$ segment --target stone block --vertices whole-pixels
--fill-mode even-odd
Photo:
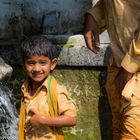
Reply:
[[[11,66],[5,63],[3,59],[0,57],[0,80],[6,79],[10,78],[13,70]]]
[[[58,65],[75,66],[107,66],[109,63],[109,58],[111,54],[111,51],[109,47],[110,45],[110,43],[108,35],[105,31],[100,37],[101,43],[100,48],[100,52],[97,54],[95,54],[89,50],[86,46],[86,44],[83,35],[55,35],[47,35],[48,39],[54,43],[55,44],[62,46],[63,48],[59,58],[60,58],[58,64]]]

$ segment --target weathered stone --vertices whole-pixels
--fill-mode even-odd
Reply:
[[[101,40],[101,48],[99,53],[97,54],[95,54],[89,50],[86,46],[85,40],[83,36],[84,35],[56,35],[58,36],[52,35],[47,35],[48,39],[52,41],[54,44],[58,44],[62,46],[64,46],[63,47],[62,51],[60,55],[60,59],[58,63],[58,65],[76,66],[107,66],[109,63],[109,58],[111,54],[111,52],[109,48],[110,43],[109,38],[107,34],[108,33],[104,33],[100,36]]]
[[[95,54],[88,49],[84,46],[76,46],[68,48],[64,47],[60,55],[60,59],[58,63],[58,65],[76,66],[107,66],[109,63],[109,59],[110,51],[107,52],[108,48],[109,47],[105,47],[105,46],[101,48],[99,53],[97,54]],[[108,52],[108,56],[107,54]]]
[[[55,69],[54,74],[58,80],[62,85],[66,86],[69,92],[70,93],[74,103],[75,103],[77,110],[77,124],[75,127],[64,129],[65,134],[65,138],[68,140],[101,140],[100,124],[98,108],[98,103],[100,94],[99,89],[99,84],[98,79],[100,72],[101,71],[83,70],[85,69],[81,70],[76,69],[74,70],[67,69],[64,69],[60,70],[56,70]]]
[[[11,66],[5,63],[3,59],[0,57],[0,80],[2,80],[10,78],[13,70]]]

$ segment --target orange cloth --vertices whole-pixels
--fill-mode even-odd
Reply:
[[[25,116],[25,105],[23,100],[23,98],[21,102],[20,113],[19,117],[19,121],[18,125],[19,123],[18,130],[19,130],[18,135],[18,139],[21,140],[25,140],[24,133],[24,128],[26,119]]]
[[[46,87],[48,87],[48,91],[47,98],[49,110],[50,116],[60,116],[60,114],[58,110],[58,106],[57,95],[56,91],[57,83],[56,79],[51,75],[50,74],[48,82],[48,86]],[[54,131],[56,136],[56,140],[64,140],[63,131],[62,133],[62,128],[60,127],[53,127],[53,131]]]

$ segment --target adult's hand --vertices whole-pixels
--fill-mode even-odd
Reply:
[[[100,44],[99,37],[100,31],[97,23],[94,18],[94,16],[93,18],[90,14],[86,14],[85,16],[84,31],[84,36],[86,43],[87,47],[93,52],[94,52],[96,55],[98,51],[99,53],[100,47],[99,49]]]
[[[120,93],[121,93],[124,87],[128,81],[132,78],[133,74],[128,72],[129,71],[126,71],[122,66],[115,80],[116,87],[117,87]]]

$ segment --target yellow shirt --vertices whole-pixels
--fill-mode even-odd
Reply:
[[[131,73],[134,73],[139,70],[140,66],[140,0],[99,0],[97,4],[91,9],[87,12],[89,13],[93,16],[99,25],[104,21],[105,21],[106,25],[106,30],[107,28],[110,37],[111,43],[111,47],[113,55],[115,62],[118,67],[122,66],[128,71]]]
[[[30,117],[28,111],[29,113],[29,108],[32,107],[41,114],[50,116],[49,111],[49,109],[47,101],[47,83],[48,79],[46,79],[42,85],[38,89],[34,95],[35,96],[30,96],[28,91],[29,81],[25,81],[25,83],[23,84],[21,89],[23,93],[25,105],[26,111],[26,118],[29,119]],[[57,85],[56,90],[58,97],[58,105],[59,113],[62,115],[72,116],[76,116],[76,110],[74,105],[70,99],[69,99],[67,90],[63,87],[58,84]],[[26,136],[26,140],[55,140],[55,134],[53,132],[52,128],[47,126],[43,126],[39,128],[30,136]]]

